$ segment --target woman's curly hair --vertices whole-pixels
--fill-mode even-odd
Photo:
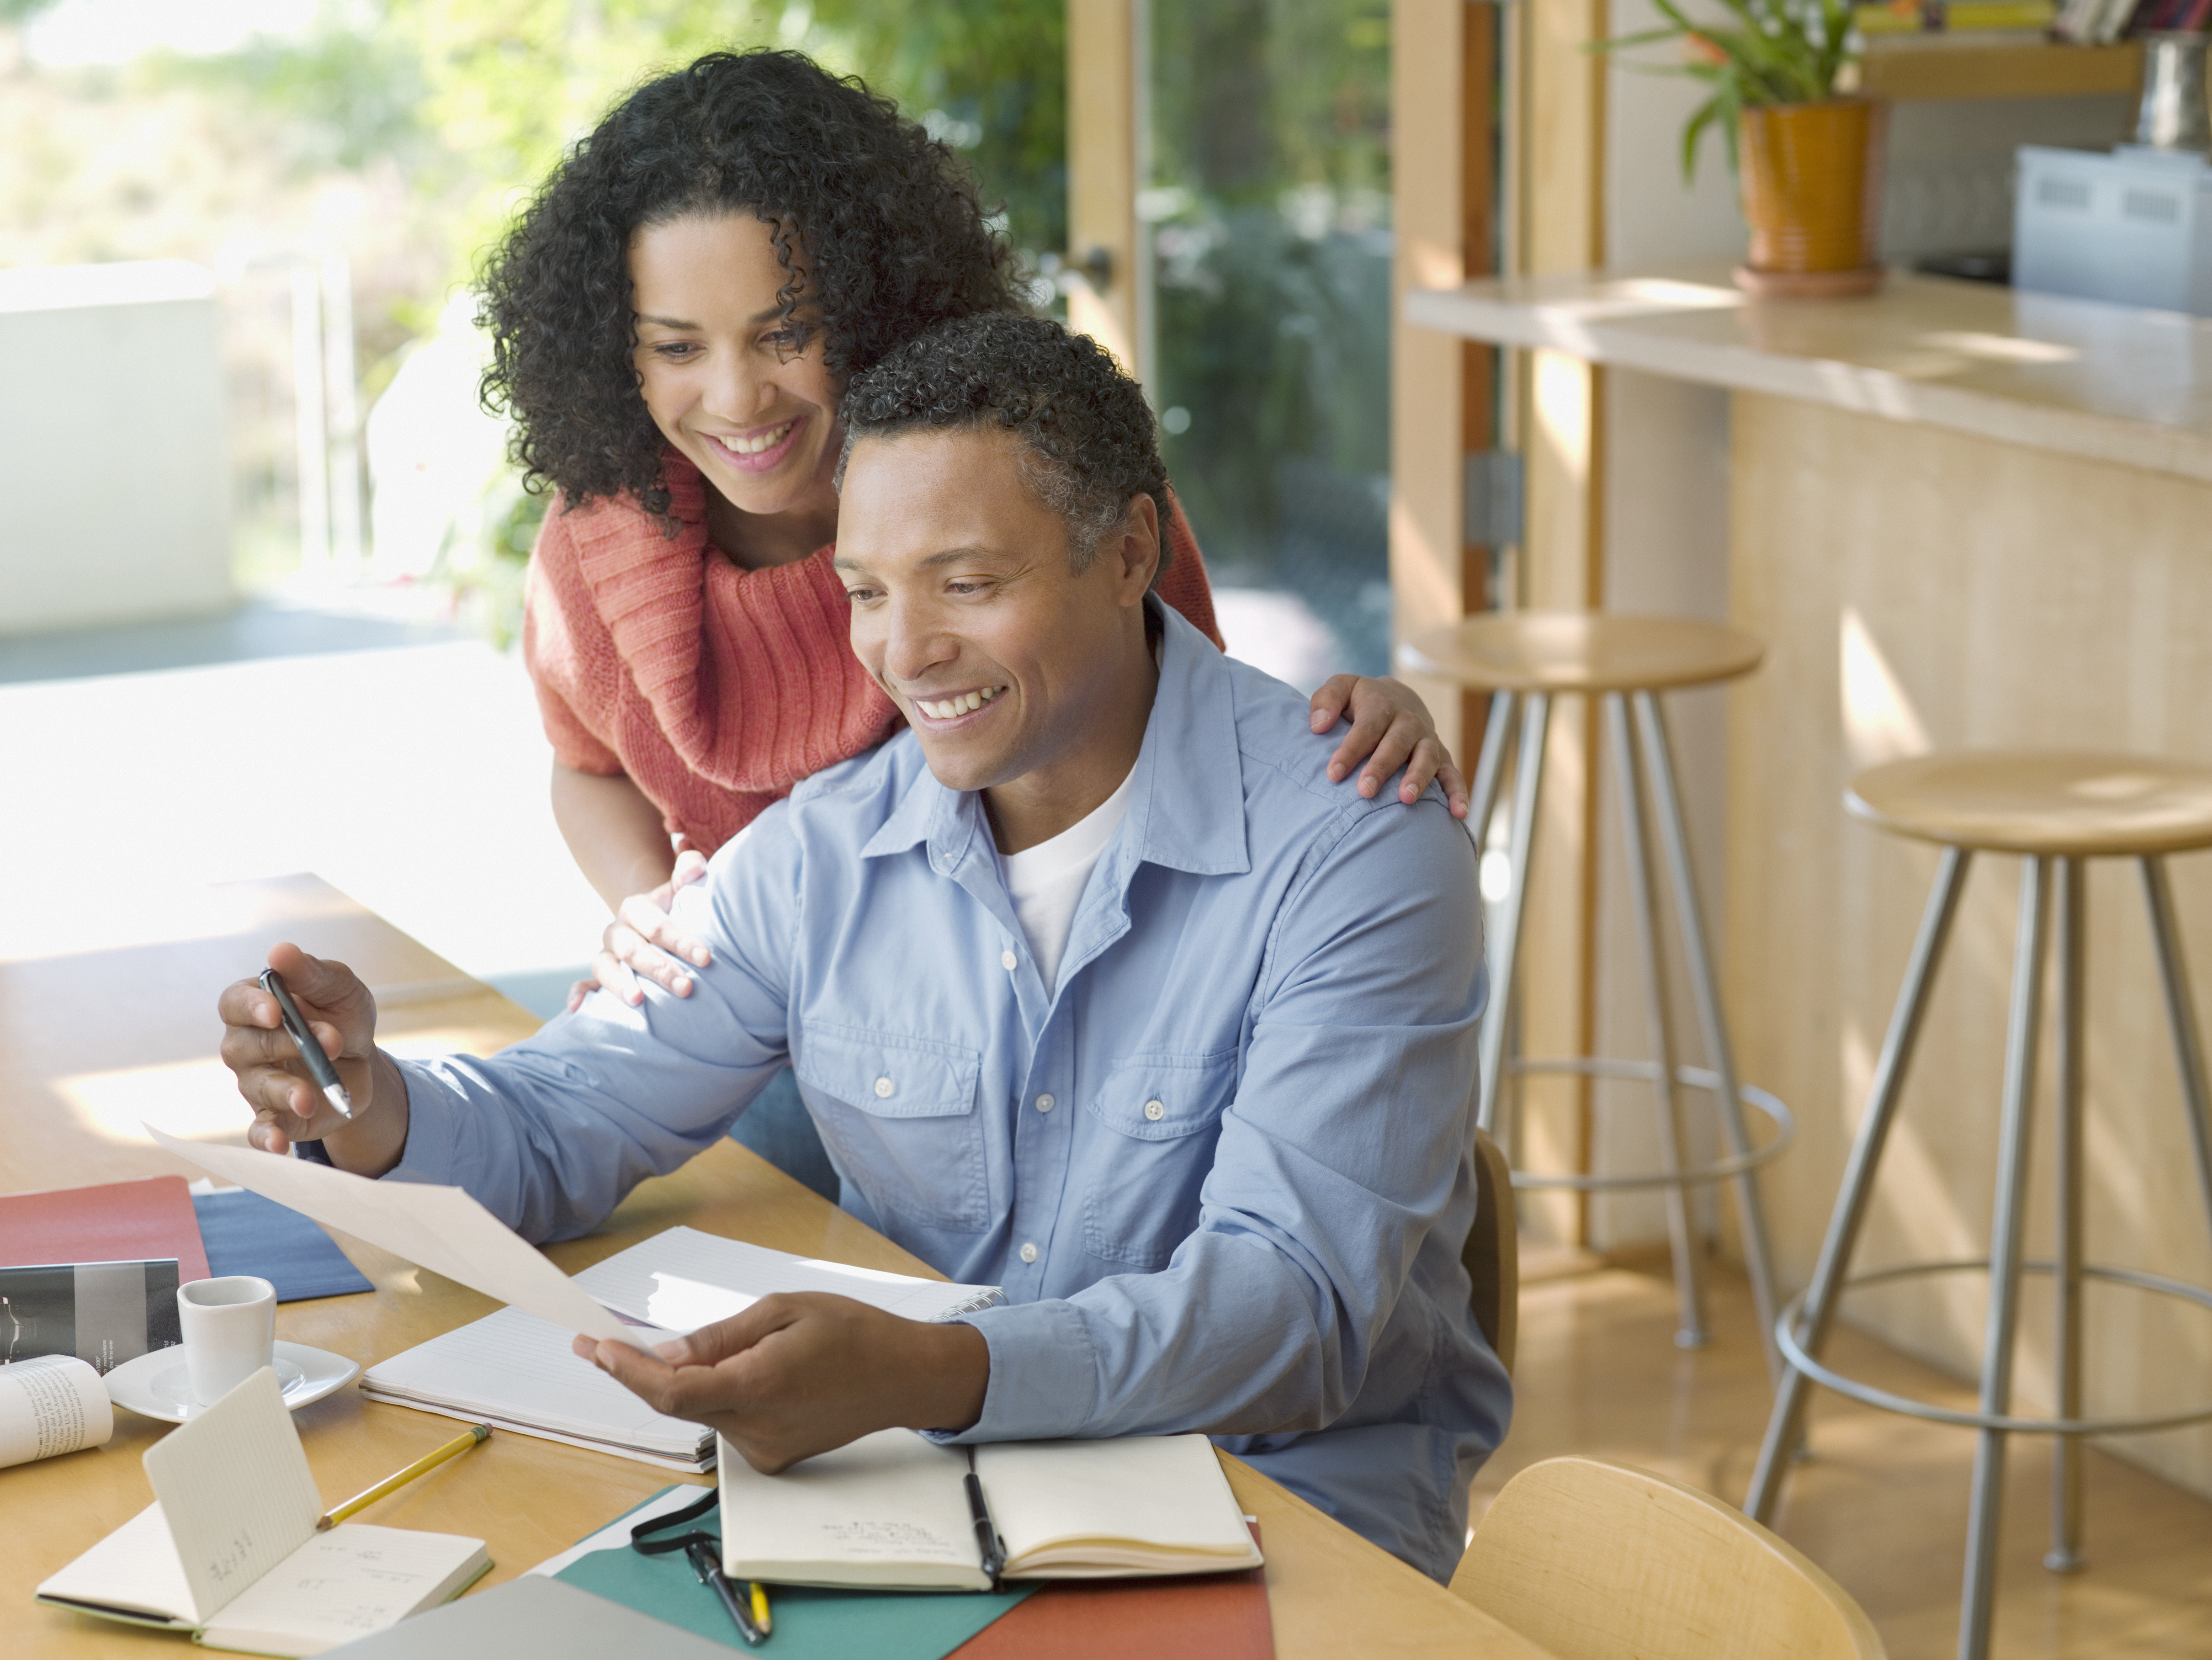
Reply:
[[[797,52],[711,53],[631,93],[561,164],[486,265],[478,321],[492,336],[492,360],[480,386],[486,407],[516,419],[513,453],[532,489],[557,486],[570,502],[628,493],[665,520],[672,497],[660,471],[664,440],[642,401],[633,362],[634,323],[627,249],[638,229],[695,214],[749,213],[767,224],[787,279],[778,296],[799,349],[819,330],[829,369],[842,380],[940,322],[979,313],[1020,309],[1009,247],[986,222],[974,182],[951,151],[855,78],[839,80]]]

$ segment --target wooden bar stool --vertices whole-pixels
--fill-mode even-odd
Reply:
[[[1950,752],[1881,766],[1855,778],[1844,801],[1850,812],[1887,830],[1941,845],[1944,851],[1873,1080],[1870,1098],[1808,1291],[1783,1310],[1775,1335],[1786,1364],[1745,1509],[1762,1523],[1771,1516],[1787,1462],[1801,1440],[1808,1385],[1814,1382],[1871,1406],[1978,1431],[1958,1654],[1979,1660],[1988,1651],[2007,1435],[2015,1432],[2055,1435],[2052,1545],[2045,1565],[2064,1572],[2081,1566],[2081,1437],[2148,1432],[2212,1419],[2212,1407],[2132,1420],[2083,1416],[2081,1398],[2082,1288],[2086,1279],[2118,1283],[2212,1307],[2212,1292],[2149,1273],[2087,1265],[2082,1259],[2085,861],[2096,857],[2137,859],[2208,1217],[2212,1219],[2212,1109],[2163,857],[2212,846],[2212,768],[2118,754]],[[1850,1279],[1848,1268],[1972,853],[1987,849],[2024,857],[1996,1161],[1998,1173],[1988,1259],[1915,1264]],[[1844,1291],[1860,1285],[1957,1272],[1988,1272],[1991,1281],[1978,1411],[1950,1410],[1879,1389],[1833,1371],[1819,1359]],[[2051,1261],[2022,1261],[2023,1231],[2045,955],[2056,915],[2056,1241]],[[2054,1284],[2056,1413],[2045,1419],[2012,1413],[2014,1356],[2022,1272],[2051,1275]]]
[[[1795,1131],[1788,1110],[1768,1092],[1740,1083],[1718,993],[1680,805],[1670,740],[1658,693],[1737,678],[1755,668],[1765,653],[1761,641],[1735,627],[1687,619],[1579,612],[1520,611],[1482,614],[1414,637],[1400,648],[1400,666],[1492,694],[1468,822],[1479,848],[1484,845],[1510,757],[1514,775],[1508,845],[1510,875],[1490,956],[1491,998],[1481,1039],[1479,1124],[1492,1134],[1504,1074],[1550,1073],[1650,1082],[1659,1116],[1661,1170],[1596,1177],[1515,1170],[1515,1188],[1592,1191],[1660,1187],[1665,1191],[1679,1308],[1678,1345],[1697,1347],[1706,1341],[1700,1241],[1693,1231],[1689,1189],[1725,1181],[1732,1187],[1763,1341],[1770,1344],[1776,1305],[1767,1233],[1753,1171],[1784,1149]],[[1565,693],[1599,698],[1614,761],[1655,1058],[1646,1061],[1589,1056],[1508,1059],[1508,1044],[1552,701]],[[1678,1062],[1672,1033],[1651,832],[1654,806],[1709,1066],[1696,1068]],[[1728,1156],[1698,1168],[1686,1166],[1681,1088],[1712,1093]],[[1747,1104],[1774,1122],[1778,1133],[1762,1146],[1752,1143],[1742,1110]]]

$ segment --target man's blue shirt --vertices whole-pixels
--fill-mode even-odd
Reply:
[[[635,1184],[711,1146],[788,1057],[843,1182],[846,1207],[954,1280],[1003,1285],[1011,1304],[969,1316],[989,1345],[991,1375],[981,1420],[956,1441],[1202,1431],[1364,1535],[1442,1579],[1461,1554],[1468,1480],[1505,1432],[1510,1385],[1474,1323],[1460,1252],[1474,1213],[1470,1104],[1484,988],[1474,849],[1435,793],[1410,808],[1329,781],[1303,697],[1217,651],[1183,620],[1158,608],[1161,675],[1124,818],[1085,889],[1054,988],[1042,984],[1006,889],[981,798],[939,785],[911,732],[805,782],[719,853],[676,915],[714,953],[684,1000],[648,985],[641,1010],[605,994],[494,1058],[407,1064],[412,1126],[398,1177],[462,1184],[529,1238],[567,1238],[594,1227]]]

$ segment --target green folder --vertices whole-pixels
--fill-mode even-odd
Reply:
[[[999,1593],[914,1593],[773,1586],[769,1589],[774,1633],[758,1651],[766,1660],[838,1660],[862,1654],[872,1660],[941,1660],[1039,1588],[1027,1584]],[[733,1649],[750,1652],[713,1590],[698,1581],[681,1553],[648,1557],[627,1548],[592,1552],[559,1572],[561,1580]],[[714,1532],[719,1520],[704,1517],[693,1525]]]

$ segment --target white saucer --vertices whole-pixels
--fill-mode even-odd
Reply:
[[[112,1402],[143,1415],[170,1422],[184,1422],[202,1409],[191,1395],[182,1347],[172,1347],[144,1354],[112,1369],[103,1380]],[[320,1349],[279,1340],[275,1343],[273,1365],[287,1408],[292,1410],[325,1397],[353,1381],[362,1371],[359,1363]]]

